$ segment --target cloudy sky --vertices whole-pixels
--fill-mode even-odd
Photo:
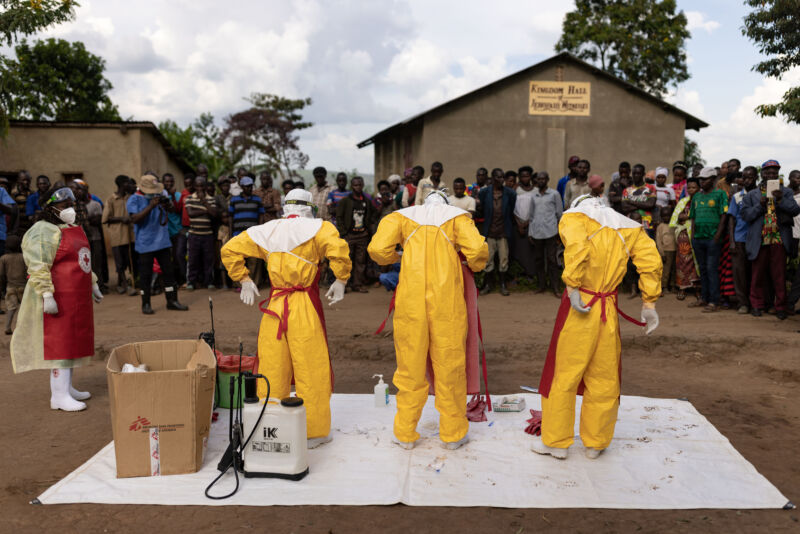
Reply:
[[[574,3],[560,0],[505,0],[490,6],[485,1],[377,0],[364,1],[272,0],[219,2],[210,0],[82,0],[75,21],[52,29],[43,35],[83,41],[89,50],[107,59],[107,76],[115,86],[111,96],[124,117],[155,122],[170,118],[185,126],[202,112],[210,111],[219,119],[246,106],[242,98],[255,91],[298,97],[310,96],[314,101],[306,116],[316,124],[302,135],[302,147],[310,156],[310,164],[372,172],[372,147],[358,150],[355,144],[386,126],[549,57],[560,34],[562,18]],[[760,57],[752,44],[739,31],[746,11],[739,0],[678,0],[679,7],[686,12],[692,36],[688,43],[690,78],[668,100],[712,125],[691,137],[699,142],[704,158],[713,163],[738,156],[746,165],[779,158],[785,169],[800,167],[800,126],[790,126],[778,119],[759,119],[752,111],[757,104],[777,101],[789,86],[800,84],[800,68],[788,73],[783,80],[766,79],[750,70]]]

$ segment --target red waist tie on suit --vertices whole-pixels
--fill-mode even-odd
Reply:
[[[539,386],[539,393],[544,397],[548,397],[555,373],[556,355],[559,337],[570,311],[571,305],[566,289],[563,293],[548,351]],[[607,320],[606,307],[606,299],[611,298],[618,314],[626,320],[638,326],[645,326],[645,323],[636,320],[626,314],[619,309],[617,298],[617,289],[609,292],[598,292],[579,287],[579,291],[593,297],[586,305],[591,308],[599,299],[601,306],[601,319],[604,324]],[[578,388],[578,394],[582,394],[585,388],[583,381],[581,381]],[[620,377],[621,375],[621,357],[620,359]]]

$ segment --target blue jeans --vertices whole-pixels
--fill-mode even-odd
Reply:
[[[718,269],[721,250],[721,244],[716,242],[712,239],[692,239],[692,245],[699,268],[700,272],[702,300],[709,304],[719,305],[720,297],[720,286]]]

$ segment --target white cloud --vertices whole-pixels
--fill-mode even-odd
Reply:
[[[685,111],[702,119],[705,113],[701,100],[699,91],[695,90],[678,90],[677,93],[673,93],[667,96],[666,100],[670,103]]]
[[[778,102],[785,92],[792,86],[800,85],[800,68],[794,68],[786,73],[782,79],[766,78],[748,95],[743,98],[727,118],[701,131],[697,136],[704,158],[711,163],[717,164],[722,161],[734,157],[741,159],[744,165],[756,165],[768,159],[776,159],[781,162],[784,171],[800,168],[800,155],[797,150],[800,139],[800,125],[786,123],[781,117],[761,118],[753,110],[761,104]]]
[[[697,11],[686,11],[685,13],[687,20],[687,29],[691,31],[697,29],[701,29],[710,34],[715,30],[720,27],[720,23],[713,20],[707,20],[704,13]]]
[[[423,0],[339,0],[330,3],[319,0],[263,0],[231,4],[212,0],[137,0],[133,9],[129,0],[82,1],[75,21],[52,28],[41,35],[83,41],[89,50],[107,60],[107,76],[114,85],[112,97],[123,117],[155,121],[171,118],[185,125],[204,112],[211,111],[218,120],[248,105],[241,99],[255,91],[314,99],[305,116],[316,125],[301,133],[301,147],[311,157],[310,165],[371,171],[372,148],[356,149],[355,143],[400,120],[475,89],[552,55],[566,12],[574,8],[573,0],[553,0],[549,3],[509,0],[490,6],[480,0],[462,0],[455,9],[452,3]],[[760,119],[751,110],[759,103],[777,101],[793,78],[781,80],[766,80],[739,101],[735,110],[718,111],[714,95],[729,88],[717,79],[678,90],[668,101],[713,124],[696,136],[709,162],[739,154],[743,161],[760,161],[772,156],[797,162],[796,147],[800,132],[777,119]],[[714,45],[723,50],[729,39],[743,39],[737,32],[714,33],[721,24],[699,11],[686,11],[690,30],[714,34]],[[699,74],[705,55],[690,58],[692,72]]]

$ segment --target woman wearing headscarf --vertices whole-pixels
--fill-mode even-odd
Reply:
[[[699,288],[700,279],[691,244],[691,221],[689,217],[690,204],[692,196],[699,191],[699,178],[687,178],[685,186],[687,194],[679,200],[674,210],[669,226],[675,230],[677,247],[676,256],[676,283],[679,289],[677,300],[684,300],[686,296],[686,290],[694,287],[696,292]]]

